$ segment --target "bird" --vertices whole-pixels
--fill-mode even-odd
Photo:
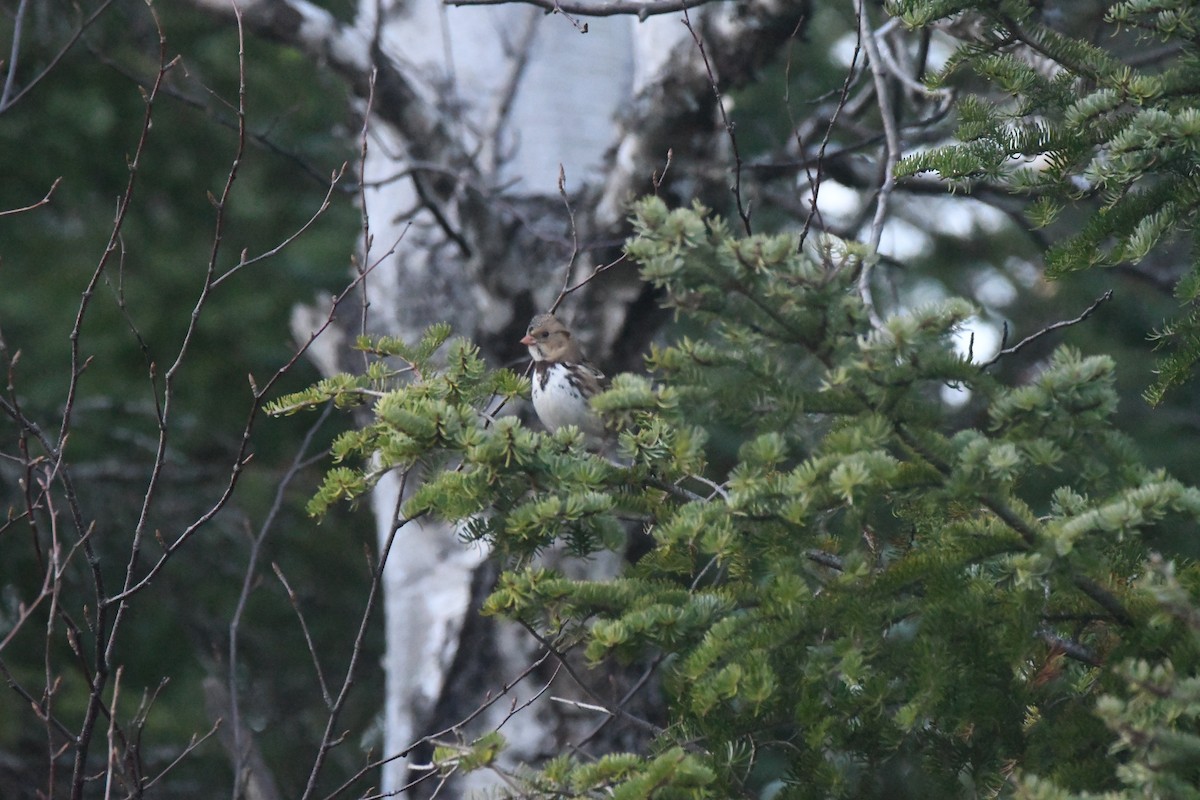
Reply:
[[[532,395],[535,412],[546,429],[552,433],[565,426],[575,425],[595,443],[604,438],[605,432],[603,423],[590,406],[590,400],[604,389],[605,375],[588,362],[575,338],[564,324],[551,313],[534,316],[529,325],[526,336],[519,341],[528,348],[533,361]]]

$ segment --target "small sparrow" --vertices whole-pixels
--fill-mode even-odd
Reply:
[[[592,439],[602,439],[605,427],[590,407],[590,399],[602,391],[603,373],[587,362],[578,344],[566,326],[551,314],[541,314],[532,319],[527,334],[519,343],[527,346],[533,361],[532,394],[534,409],[543,424],[551,433],[566,425],[575,425]]]

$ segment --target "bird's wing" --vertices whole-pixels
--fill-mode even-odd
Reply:
[[[607,384],[607,378],[603,372],[589,362],[584,361],[581,365],[597,382],[603,386]]]

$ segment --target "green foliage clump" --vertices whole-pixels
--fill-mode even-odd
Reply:
[[[615,459],[588,452],[581,433],[568,427],[548,436],[491,413],[496,395],[514,401],[528,386],[512,373],[486,371],[468,343],[455,342],[436,367],[431,358],[447,332],[435,331],[415,350],[393,344],[380,354],[401,357],[412,380],[394,386],[397,370],[324,385],[278,404],[277,411],[335,398],[372,401],[375,420],[338,448],[367,466],[338,466],[314,502],[314,512],[365,489],[383,470],[421,465],[425,481],[404,510],[458,520],[464,537],[491,544],[506,566],[484,610],[520,620],[560,647],[579,646],[588,659],[659,662],[669,717],[652,751],[588,761],[565,755],[508,779],[515,795],[530,797],[942,797],[1026,791],[1051,796],[1119,790],[1150,769],[1163,784],[1199,786],[1187,759],[1197,740],[1195,678],[1200,658],[1196,571],[1150,560],[1142,535],[1165,528],[1196,530],[1200,492],[1144,466],[1113,422],[1116,409],[1112,359],[1061,349],[1026,386],[1003,386],[956,351],[950,337],[973,309],[958,299],[896,316],[873,329],[856,291],[852,249],[833,245],[802,253],[791,238],[737,237],[701,208],[672,211],[652,198],[639,204],[628,252],[680,316],[705,333],[656,350],[647,358],[655,380],[623,375],[594,405],[619,433]],[[559,545],[580,556],[623,547],[628,536],[648,536],[644,555],[613,580],[576,580],[545,565],[536,555]],[[978,412],[974,428],[949,428],[938,396],[948,383],[970,392]],[[718,427],[737,452],[721,452],[705,435]],[[494,768],[491,740],[484,756],[454,756]]]
[[[910,25],[924,26],[958,13],[979,26],[979,33],[961,46],[932,82],[948,85],[969,69],[989,83],[985,94],[968,95],[961,100],[955,143],[908,156],[897,168],[902,177],[932,170],[960,188],[982,179],[1034,198],[1028,215],[1037,226],[1047,226],[1082,201],[1095,201],[1095,212],[1052,245],[1045,256],[1048,274],[1055,276],[1091,267],[1138,263],[1177,234],[1195,230],[1200,201],[1200,52],[1196,35],[1198,14],[1191,0],[1136,0],[1112,4],[1105,15],[1104,48],[1091,42],[1103,38],[1087,32],[1064,32],[1064,19],[1039,13],[1040,4],[1026,1],[933,3],[928,0],[895,0],[892,9]],[[1160,360],[1158,378],[1145,397],[1156,405],[1167,390],[1186,381],[1200,356],[1200,251],[1193,250],[1190,267],[1175,289],[1183,310],[1157,334],[1170,348]],[[1131,66],[1121,61],[1122,51],[1137,53],[1167,44],[1170,56]]]

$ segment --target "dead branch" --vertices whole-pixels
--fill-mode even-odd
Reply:
[[[447,6],[471,6],[510,5],[520,3],[532,5],[543,9],[549,13],[559,13],[590,17],[603,17],[623,15],[637,16],[641,21],[653,16],[678,12],[715,2],[718,0],[648,0],[641,2],[634,0],[612,0],[602,3],[575,2],[556,0],[443,0]],[[586,33],[586,25],[580,31]]]
[[[1003,325],[1001,348],[991,359],[979,365],[981,370],[986,369],[996,363],[1004,356],[1015,354],[1025,347],[1048,333],[1075,325],[1084,321],[1089,317],[1104,303],[1110,300],[1114,291],[1110,289],[1100,296],[1079,315],[1072,319],[1053,323],[1026,337],[1016,344],[1010,347],[1004,347],[1009,333],[1007,321]]]

